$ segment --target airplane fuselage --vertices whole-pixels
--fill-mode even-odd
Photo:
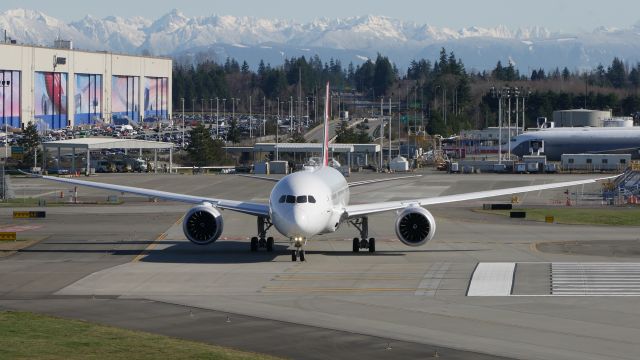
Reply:
[[[599,128],[585,127],[583,128],[560,128],[542,129],[538,131],[529,131],[512,138],[510,146],[512,153],[519,156],[529,155],[532,142],[544,141],[544,153],[549,161],[560,161],[562,154],[601,153],[614,153],[618,152],[629,153],[636,159],[640,148],[640,127],[627,128],[623,127]]]
[[[308,239],[313,236],[335,231],[340,223],[343,210],[349,201],[349,188],[346,180],[340,172],[330,167],[321,167],[298,172],[286,176],[276,183],[271,192],[269,201],[271,222],[281,234],[291,239],[296,238]]]

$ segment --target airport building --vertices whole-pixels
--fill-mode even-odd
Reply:
[[[58,40],[53,48],[0,42],[0,125],[18,128],[35,121],[39,128],[54,129],[104,122],[108,123],[128,120],[136,122],[171,118],[172,59],[167,58],[136,56],[103,52],[92,52],[73,49],[71,42]]]

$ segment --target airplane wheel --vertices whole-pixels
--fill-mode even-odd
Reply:
[[[272,252],[273,250],[274,242],[274,238],[272,237],[268,237],[266,241],[266,249],[268,252]]]
[[[360,242],[358,238],[354,238],[353,241],[353,252],[359,252],[360,246]]]
[[[370,238],[369,241],[369,249],[368,247],[369,252],[375,252],[375,238]]]
[[[301,250],[299,254],[300,255],[299,258],[301,262],[304,262],[305,260],[305,251],[303,250]]]
[[[292,250],[291,257],[292,255],[292,260],[293,262],[297,261],[297,257],[296,250]]]
[[[250,245],[251,252],[255,252],[258,251],[258,238],[256,237],[252,237],[251,240],[251,247]]]

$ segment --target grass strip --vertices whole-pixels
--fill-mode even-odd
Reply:
[[[635,207],[631,208],[541,208],[515,209],[511,211],[522,211],[526,212],[526,219],[529,220],[545,222],[546,216],[554,216],[554,223],[569,224],[596,225],[625,226],[640,226],[640,208]],[[478,212],[506,216],[510,216],[510,211],[506,210],[475,210]]]
[[[45,359],[49,360],[66,359],[108,359],[112,360],[151,359],[226,359],[232,360],[259,359],[277,359],[264,355],[239,351],[212,345],[143,332],[123,329],[76,320],[70,320],[26,312],[0,311],[0,359]]]

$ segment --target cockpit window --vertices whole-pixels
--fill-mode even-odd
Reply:
[[[292,204],[296,202],[296,197],[292,195],[287,195],[286,198],[286,203],[290,203]]]
[[[307,203],[307,196],[298,196],[296,200],[297,203]]]
[[[308,195],[308,202],[311,203],[316,203],[316,201],[314,197],[310,195],[309,197]]]
[[[286,195],[282,195],[279,199],[279,203],[284,203],[286,199]]]

